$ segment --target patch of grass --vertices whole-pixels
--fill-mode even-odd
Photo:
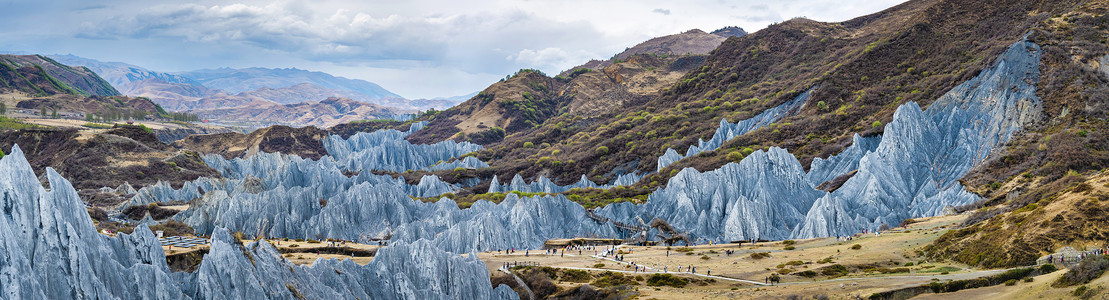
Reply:
[[[87,122],[81,126],[93,129],[110,129],[114,127],[112,125],[97,123],[89,122]]]
[[[767,252],[758,252],[754,253],[751,253],[750,256],[753,259],[761,259],[770,257],[770,254]]]
[[[656,273],[651,275],[647,278],[647,286],[668,286],[676,288],[684,288],[688,284],[688,280],[680,277],[669,274],[660,274]]]
[[[561,276],[559,276],[559,280],[571,282],[584,283],[590,281],[591,277],[589,273],[585,271],[581,270],[565,269],[567,270],[562,270]]]

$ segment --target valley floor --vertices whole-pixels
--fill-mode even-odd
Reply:
[[[612,246],[596,246],[597,250],[572,250],[557,254],[548,254],[543,250],[520,250],[506,255],[504,251],[479,253],[479,258],[486,262],[492,276],[502,275],[499,269],[508,264],[548,267],[566,270],[585,270],[598,279],[607,271],[618,272],[632,278],[665,272],[689,279],[691,283],[682,288],[646,286],[646,281],[638,280],[635,288],[643,299],[687,299],[782,298],[797,295],[804,299],[824,295],[833,299],[867,297],[875,293],[930,284],[934,281],[963,280],[998,274],[1006,270],[983,270],[952,263],[925,261],[918,251],[965,219],[967,215],[952,215],[923,219],[904,228],[893,229],[879,234],[857,235],[851,240],[838,240],[834,238],[819,238],[789,242],[781,241],[746,244],[699,245],[690,247],[668,246],[619,246],[617,251],[623,256],[623,262],[599,255]],[[1030,299],[1040,298],[1051,299],[1069,295],[1075,288],[1051,288],[1049,284],[1065,270],[1040,276],[1031,283],[1021,282],[1014,286],[998,286],[966,290],[950,294],[927,294],[919,296],[930,299],[949,299],[953,297],[966,299],[1009,298],[1010,294]],[[836,265],[845,266],[847,275],[822,275]],[[553,279],[554,283],[564,290],[583,284]],[[773,274],[781,274],[781,284],[765,285],[766,279]],[[1090,288],[1097,290],[1099,286],[1109,286],[1107,279],[1103,278],[1089,284]],[[636,272],[632,262],[651,269]],[[798,273],[813,270],[817,276],[805,277]],[[767,257],[756,259],[754,253],[767,253]],[[688,273],[688,266],[695,266],[697,274]],[[784,250],[790,243],[793,250]],[[682,273],[675,271],[681,265]]]

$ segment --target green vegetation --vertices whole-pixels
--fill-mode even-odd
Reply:
[[[147,132],[148,133],[153,133],[153,131],[152,129],[148,127],[143,124],[139,124],[139,128]]]
[[[13,118],[9,118],[0,116],[0,130],[18,130],[25,129],[38,128],[38,125],[23,123],[23,122]]]
[[[603,156],[609,153],[609,148],[606,146],[601,146],[596,148],[595,152],[597,156]]]
[[[88,122],[82,125],[84,127],[95,129],[108,129],[113,128],[113,125],[104,124],[98,123]]]
[[[590,274],[583,270],[565,269],[561,271],[562,273],[559,279],[563,281],[582,283],[589,282],[591,278]]]
[[[668,286],[676,288],[684,288],[688,284],[688,280],[680,277],[669,274],[660,274],[656,273],[651,275],[647,278],[647,286]]]
[[[412,198],[426,202],[435,202],[443,198],[453,199],[461,209],[468,208],[476,202],[482,200],[498,203],[502,202],[508,194],[514,194],[520,197],[531,197],[548,195],[552,194],[540,193],[528,193],[516,191],[510,191],[506,193],[489,193],[466,195],[459,195],[451,193],[425,198]]]

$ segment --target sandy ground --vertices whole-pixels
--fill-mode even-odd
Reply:
[[[594,251],[573,251],[552,255],[545,254],[544,250],[528,250],[506,255],[502,252],[479,252],[479,258],[486,262],[492,275],[505,263],[513,263],[586,270],[596,274],[605,270],[635,273],[631,263],[657,268],[682,277],[704,279],[712,278],[716,281],[703,286],[692,284],[682,288],[637,286],[641,299],[728,299],[781,298],[795,295],[809,298],[820,295],[828,296],[832,299],[852,299],[857,296],[865,298],[874,293],[927,284],[932,281],[961,280],[997,274],[1005,270],[980,270],[957,264],[929,262],[917,254],[917,250],[928,244],[964,219],[964,214],[925,219],[910,225],[908,229],[900,228],[885,232],[876,237],[872,234],[845,241],[828,238],[797,240],[793,250],[784,250],[785,246],[781,241],[739,245],[735,244],[703,245],[688,247],[670,247],[669,254],[666,246],[623,246],[618,249],[624,256],[624,262],[619,262],[594,256]],[[1000,298],[1055,299],[1069,294],[1074,288],[1058,289],[1048,287],[1048,283],[1062,272],[1037,277],[1033,283],[1021,283],[1014,287],[994,287],[937,295],[938,299],[981,299]],[[908,262],[913,262],[909,273],[852,273],[847,276],[832,278],[821,276],[810,278],[793,275],[782,275],[780,286],[760,286],[766,277],[784,267],[793,271],[816,270],[822,267],[837,264],[847,266],[880,263],[883,268],[903,267]],[[751,253],[769,252],[770,257],[759,259],[752,258]],[[686,273],[686,267],[695,265],[698,274]],[[1109,279],[1100,279],[1091,284],[1091,288],[1100,281],[1109,287]],[[1025,290],[1040,285],[1039,292],[1030,293]],[[564,287],[574,287],[570,282],[555,282]],[[674,272],[679,265],[683,266],[682,273]],[[645,276],[659,271],[639,272]],[[850,249],[855,244],[861,245],[859,250]],[[734,254],[726,255],[724,250],[734,250]],[[704,276],[710,269],[713,276]]]
[[[297,253],[288,253],[282,254],[285,258],[296,264],[303,265],[311,265],[318,259],[352,259],[356,264],[364,265],[372,261],[373,256],[356,256],[336,254],[318,254],[314,249],[326,247],[328,243],[324,242],[313,243],[307,242],[297,242],[292,240],[276,239],[266,240],[280,250],[287,250],[294,249],[298,251]],[[209,249],[209,245],[198,245],[190,248],[163,246],[163,250],[168,254],[178,254]],[[351,248],[366,251],[377,250],[381,246],[375,245],[352,243],[345,243],[340,247]],[[250,241],[244,241],[246,244]]]

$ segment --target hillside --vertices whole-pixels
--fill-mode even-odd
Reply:
[[[649,40],[628,48],[606,60],[592,60],[586,63],[562,72],[560,76],[567,77],[577,69],[600,69],[610,65],[615,61],[621,61],[638,54],[648,54],[654,56],[669,56],[706,55],[730,37],[740,37],[748,34],[742,28],[731,26],[716,30],[709,34],[696,28],[682,33],[653,38]]]
[[[1108,224],[1109,194],[1105,170],[1109,165],[1109,124],[1104,120],[1109,112],[1109,68],[1104,62],[1109,60],[1109,1],[1089,1],[1071,11],[1046,17],[1030,35],[1030,39],[1044,46],[1043,73],[1037,94],[1045,100],[1044,117],[1035,126],[1007,145],[1006,149],[964,177],[963,182],[984,198],[984,202],[959,209],[975,212],[958,230],[944,235],[929,249],[932,256],[953,259],[967,264],[998,267],[1028,264],[1063,247],[1083,249],[1087,246],[1102,246],[1109,233],[1103,229]]]
[[[216,98],[230,100],[213,103],[206,99],[201,101],[207,108],[188,110],[187,112],[199,115],[201,118],[224,122],[259,124],[281,124],[293,126],[306,126],[329,127],[339,124],[365,120],[394,118],[399,115],[412,112],[343,98],[330,97],[321,101],[308,101],[290,104],[279,104],[260,99],[256,99],[245,103],[236,103],[236,99],[244,98]]]
[[[219,177],[218,173],[206,165],[195,152],[179,150],[162,143],[152,134],[134,126],[122,126],[98,132],[81,132],[71,129],[37,129],[0,131],[0,149],[10,154],[12,145],[20,145],[36,174],[43,175],[47,167],[51,167],[74,182],[75,187],[91,198],[102,187],[116,187],[127,183],[139,187],[163,181],[176,186],[199,177]],[[100,205],[113,205],[116,203],[104,203]]]
[[[70,94],[84,96],[114,96],[121,95],[113,87],[87,68],[71,67],[39,55],[0,55],[0,80],[3,84],[0,88],[36,95]]]
[[[253,68],[237,69],[221,68],[219,69],[209,69],[178,73],[178,75],[195,80],[208,88],[224,90],[230,93],[240,93],[265,88],[273,89],[291,86],[303,83],[310,83],[328,89],[358,93],[375,100],[384,100],[402,97],[386,90],[378,85],[367,81],[333,76],[322,72],[314,72],[292,68],[283,69]]]
[[[947,91],[977,74],[1001,51],[1047,17],[1071,8],[1067,2],[1047,4],[1015,2],[978,11],[975,1],[913,1],[870,15],[839,23],[824,23],[801,19],[790,20],[749,35],[725,41],[689,73],[658,88],[658,95],[621,103],[588,113],[573,112],[570,105],[536,106],[550,111],[532,121],[535,125],[504,127],[508,136],[502,140],[469,139],[488,146],[477,156],[489,162],[499,175],[508,176],[518,173],[529,179],[544,173],[560,184],[571,184],[583,173],[596,182],[607,182],[624,173],[656,171],[655,159],[671,148],[681,151],[713,136],[722,118],[732,122],[744,120],[812,89],[811,100],[798,111],[773,125],[726,142],[721,148],[678,162],[640,182],[643,193],[666,183],[669,176],[688,166],[705,172],[744,157],[746,148],[761,149],[780,145],[796,155],[807,169],[812,158],[829,156],[849,146],[853,133],[868,135],[881,134],[881,125],[889,122],[896,107],[913,100],[924,106]],[[488,115],[487,110],[473,109],[489,99],[479,96],[433,117],[427,129],[410,137],[415,142],[428,142],[449,138],[464,139],[445,128],[456,127],[465,134],[473,133],[479,120]],[[492,85],[488,92],[516,85],[518,99],[525,92],[540,100],[536,102],[570,103],[558,97],[569,93],[540,93],[527,87],[554,80],[531,76]],[[534,164],[538,157],[550,157],[551,164]],[[526,143],[540,147],[521,147]]]

